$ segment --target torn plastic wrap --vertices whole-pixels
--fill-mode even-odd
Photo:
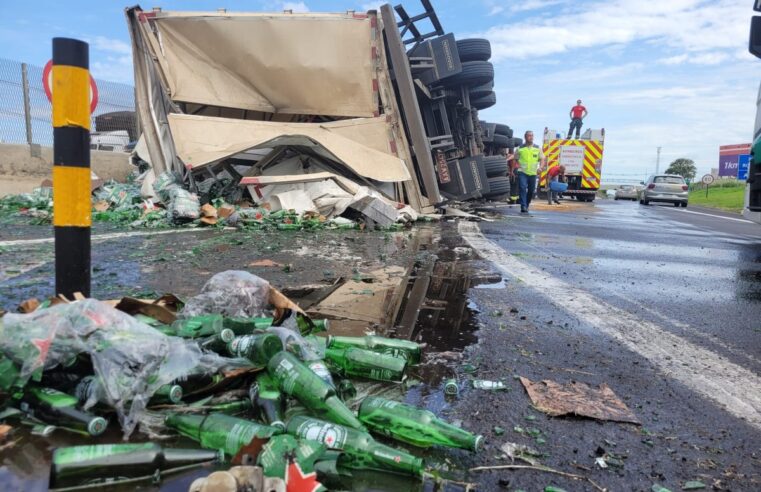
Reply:
[[[28,314],[7,313],[0,328],[0,350],[21,367],[20,378],[23,383],[47,370],[71,360],[80,353],[90,354],[95,375],[102,383],[107,402],[116,410],[125,438],[132,433],[150,398],[159,387],[202,367],[212,372],[227,364],[229,360],[202,352],[194,342],[166,335],[103,302],[88,299],[68,304],[62,304]],[[86,407],[96,403],[88,401]]]
[[[168,217],[174,222],[185,222],[195,220],[200,217],[200,203],[197,196],[191,193],[180,185],[174,175],[168,171],[158,176],[154,182],[153,187],[158,196],[166,207]]]
[[[179,316],[183,318],[207,314],[220,314],[226,317],[264,317],[269,303],[270,285],[267,281],[253,274],[243,271],[230,270],[216,274],[209,279],[203,287],[200,294],[188,300]]]

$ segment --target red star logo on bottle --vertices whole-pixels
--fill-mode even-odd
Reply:
[[[36,363],[39,364],[44,364],[48,354],[48,352],[52,343],[52,337],[45,339],[32,339],[31,341],[34,346],[38,349],[39,353]]]
[[[286,488],[286,492],[316,492],[325,490],[322,484],[316,480],[317,475],[314,471],[308,474],[304,474],[299,464],[294,461],[290,461],[286,470],[285,478]]]

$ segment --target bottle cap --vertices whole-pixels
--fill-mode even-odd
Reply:
[[[270,423],[269,426],[280,429],[284,432],[285,432],[286,427],[285,423],[279,420],[278,420]]]
[[[107,422],[104,418],[100,417],[95,417],[88,422],[87,429],[88,433],[92,436],[97,436],[103,433],[107,426]]]
[[[180,403],[182,399],[183,395],[183,391],[180,385],[173,385],[170,389],[168,394],[168,398],[170,402],[175,403]]]
[[[232,329],[226,328],[220,331],[218,336],[221,341],[225,343],[229,343],[235,338],[235,334]]]

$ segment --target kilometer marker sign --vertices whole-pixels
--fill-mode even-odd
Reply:
[[[43,69],[42,80],[44,90],[49,101],[52,103],[52,69],[53,63],[51,58],[46,64]],[[95,81],[91,75],[89,76],[90,82],[90,113],[92,114],[97,106],[98,102],[98,90]]]

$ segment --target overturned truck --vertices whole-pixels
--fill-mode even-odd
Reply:
[[[126,10],[133,51],[137,108],[143,134],[136,151],[150,167],[147,184],[168,171],[205,202],[219,196],[233,202],[248,194],[253,202],[284,210],[315,207],[322,213],[337,215],[350,206],[362,209],[373,217],[383,219],[385,214],[377,204],[427,213],[450,198],[460,200],[510,193],[504,152],[520,142],[506,125],[488,124],[478,119],[478,110],[495,104],[489,41],[476,39],[456,41],[452,34],[445,34],[429,1],[422,0],[424,12],[411,18],[401,6],[362,13],[257,13],[144,11],[137,6]],[[421,33],[421,21],[433,26],[432,32]]]

